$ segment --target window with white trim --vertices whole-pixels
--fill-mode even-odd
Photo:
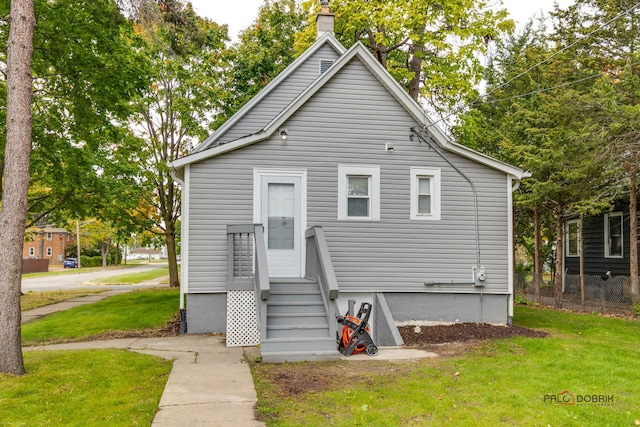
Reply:
[[[35,255],[35,248],[31,247],[29,249],[29,257],[34,257]]]
[[[46,237],[47,241],[51,241],[52,239],[52,234],[51,232],[47,232],[47,233]]]
[[[579,218],[574,220],[570,220],[565,223],[565,253],[567,257],[579,257],[581,249],[580,238],[580,222]]]
[[[411,175],[410,188],[410,220],[441,220],[441,202],[440,197],[441,175],[440,169],[433,168],[411,167],[410,170]]]
[[[623,258],[623,212],[616,212],[615,213],[605,214],[604,220],[605,232],[605,258]]]
[[[355,220],[376,221],[380,220],[380,166],[338,165],[338,220]]]
[[[51,257],[52,255],[52,249],[51,247],[47,247],[46,250],[46,255],[47,257]]]

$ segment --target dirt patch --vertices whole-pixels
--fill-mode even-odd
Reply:
[[[424,327],[406,326],[398,328],[406,346],[421,347],[426,345],[483,340],[508,338],[516,336],[521,336],[535,338],[541,338],[547,336],[546,332],[538,331],[516,326],[508,327],[479,323],[456,323],[458,324],[430,326]]]
[[[167,337],[179,335],[180,325],[180,315],[178,311],[168,323],[161,327],[128,331],[111,331],[96,335],[83,339],[87,341],[115,339],[120,338],[144,338]]]
[[[334,363],[259,364],[254,364],[253,368],[261,379],[270,384],[270,398],[282,398],[299,396],[300,394],[315,393],[337,387],[343,387],[344,383],[364,381],[375,385],[385,381],[384,374],[405,372],[413,368],[414,364],[405,361],[392,363],[376,360],[375,356],[354,362],[349,361]],[[520,336],[536,338],[546,337],[548,333],[520,327],[507,327],[473,323],[460,323],[458,324],[422,327],[408,326],[398,328],[407,347],[419,348],[435,352],[440,358],[457,356],[468,352],[480,346],[486,341]]]

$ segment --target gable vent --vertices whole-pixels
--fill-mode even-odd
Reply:
[[[335,61],[331,60],[320,60],[320,74],[322,74],[326,71],[332,66]]]

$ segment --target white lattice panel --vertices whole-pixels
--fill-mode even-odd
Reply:
[[[260,344],[260,335],[257,323],[257,315],[255,295],[254,291],[227,291],[227,326],[226,343],[227,347],[244,346],[254,346]]]

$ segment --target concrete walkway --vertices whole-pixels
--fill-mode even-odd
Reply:
[[[257,398],[253,381],[248,364],[244,360],[242,347],[231,348],[225,347],[224,336],[202,335],[182,335],[177,337],[155,338],[135,338],[62,344],[23,348],[27,351],[118,348],[175,360],[173,367],[161,398],[158,410],[151,426],[236,426],[241,427],[264,426],[264,423],[256,420],[255,413]]]
[[[174,364],[161,398],[152,426],[183,426],[242,427],[265,426],[263,422],[256,420],[257,396],[249,367],[245,360],[242,347],[226,347],[224,335],[205,335],[187,334],[174,337],[154,338],[131,338],[50,345],[34,347],[25,347],[22,351],[68,350],[117,348],[174,360]],[[23,312],[23,324],[54,312],[97,301],[125,291],[109,291]],[[436,357],[435,353],[414,349],[381,347],[377,356],[371,357],[364,354],[352,356],[347,360],[394,360]],[[246,348],[252,353],[257,352],[257,348]]]
[[[57,303],[44,306],[35,309],[23,311],[22,316],[21,324],[25,324],[41,318],[47,315],[79,306],[96,302],[106,299],[112,296],[124,293],[131,292],[131,290],[112,290],[99,293],[90,294],[74,298]]]

